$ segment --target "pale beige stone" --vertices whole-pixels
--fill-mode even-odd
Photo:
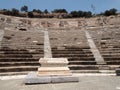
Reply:
[[[41,58],[39,61],[41,65],[42,66],[38,68],[38,76],[62,76],[60,75],[64,76],[63,75],[65,76],[72,75],[71,71],[70,70],[67,66],[68,62],[67,58]]]

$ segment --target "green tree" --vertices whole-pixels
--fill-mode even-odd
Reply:
[[[113,8],[114,9],[106,10],[103,14],[103,15],[108,16],[112,15],[116,15],[117,13],[117,9]]]
[[[37,9],[33,9],[33,12],[36,12],[41,14],[43,12],[41,10]]]
[[[47,9],[45,9],[44,12],[46,14],[48,14],[49,13]]]
[[[13,16],[18,16],[19,14],[19,10],[15,9],[14,7],[12,10],[13,11],[11,11]]]
[[[28,13],[28,17],[33,18],[34,16],[33,12],[31,11],[29,12]]]
[[[66,9],[55,9],[51,12],[54,13],[68,13]]]
[[[76,11],[71,11],[70,15],[75,18],[78,17],[78,12]]]
[[[85,12],[87,11],[83,12],[83,17],[90,18],[88,17],[92,17],[92,12],[89,11]]]
[[[25,5],[21,7],[21,11],[28,12],[28,6]]]

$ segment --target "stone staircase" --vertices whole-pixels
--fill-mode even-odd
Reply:
[[[81,73],[85,72],[83,73],[88,72],[98,72],[98,67],[97,67],[95,59],[92,53],[93,52],[91,52],[89,47],[79,48],[81,47],[65,47],[63,48],[62,46],[61,50],[59,46],[59,48],[54,47],[56,48],[52,48],[52,54],[54,58],[68,58],[69,64],[68,66],[73,73]]]
[[[113,29],[108,28],[104,30],[99,30],[99,31],[97,30],[89,31],[91,34],[93,38],[95,43],[96,43],[96,45],[99,50],[105,61],[107,66],[108,66],[108,70],[114,70],[119,67],[120,67],[120,30],[115,28]]]
[[[43,46],[44,38],[43,39],[44,34],[42,33],[34,32],[30,32],[14,31],[5,31],[5,34],[2,41],[2,45],[0,49],[0,76],[5,75],[9,75],[26,74],[31,71],[37,71],[37,70],[40,65],[38,61],[40,61],[38,60],[44,56],[44,49],[43,51],[44,44]]]

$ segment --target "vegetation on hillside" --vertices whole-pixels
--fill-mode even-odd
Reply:
[[[24,5],[25,6],[22,6],[20,10],[21,10],[21,13],[18,9],[14,8],[10,10],[4,9],[0,10],[0,12],[1,14],[14,16],[23,17],[38,18],[78,18],[82,17],[89,18],[95,16],[91,11],[80,11],[82,10],[76,11],[71,11],[69,14],[68,11],[65,9],[54,9],[54,10],[50,12],[46,9],[43,11],[42,11],[38,9],[33,9],[32,11],[28,11],[28,6]],[[96,15],[96,16],[99,15],[108,16],[113,15],[117,15],[117,9],[113,8],[109,10],[107,10],[101,13]]]

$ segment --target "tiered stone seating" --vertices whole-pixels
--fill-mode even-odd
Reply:
[[[96,44],[96,45],[98,48],[100,52],[108,66],[110,70],[114,70],[115,68],[120,67],[120,30],[119,28],[115,28],[109,29],[111,28],[107,28],[103,30],[94,30],[90,31],[92,30],[89,31],[91,34]]]
[[[96,64],[95,58],[94,57],[87,42],[87,39],[86,39],[84,31],[78,31],[80,30],[74,31],[75,30],[69,31],[65,31],[66,30],[62,31],[50,31],[49,33],[50,37],[50,41],[52,49],[52,52],[53,58],[68,58],[69,63],[69,67],[72,71],[72,72],[76,73],[81,72],[99,72],[98,69],[99,69],[97,65]]]
[[[43,46],[44,40],[44,33],[35,31],[11,31],[5,30],[5,34],[2,41],[2,45],[0,49],[0,75],[11,75],[22,74],[26,74],[31,71],[37,71],[37,68],[40,66],[38,60],[39,62],[39,59],[43,57],[44,53],[43,50],[44,44]]]

